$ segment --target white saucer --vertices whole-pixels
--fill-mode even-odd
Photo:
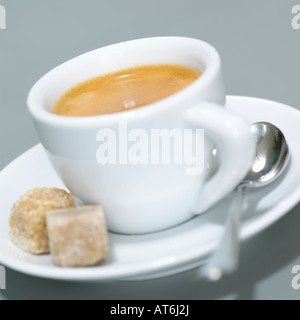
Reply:
[[[51,167],[45,155],[42,147],[38,145],[19,157],[0,173],[0,192],[1,196],[0,211],[0,264],[24,273],[40,277],[56,279],[82,281],[140,280],[155,278],[170,275],[187,270],[202,264],[204,260],[217,244],[223,231],[222,227],[230,200],[230,195],[207,213],[173,229],[148,235],[138,236],[129,236],[109,234],[110,252],[109,257],[103,265],[91,268],[65,269],[54,266],[49,255],[41,256],[30,255],[17,248],[10,240],[8,234],[8,222],[11,208],[14,202],[28,190],[38,186],[43,187],[65,187]],[[255,235],[269,226],[283,216],[300,201],[300,186],[299,182],[300,170],[300,146],[299,142],[300,130],[300,112],[295,109],[279,103],[258,99],[243,97],[228,97],[227,102],[228,108],[237,112],[249,119],[249,126],[252,122],[265,120],[273,123],[284,132],[291,150],[291,161],[286,172],[280,179],[270,186],[264,189],[252,192],[249,196],[248,207],[245,213],[241,237],[245,239]]]

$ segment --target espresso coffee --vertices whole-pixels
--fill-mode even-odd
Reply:
[[[81,117],[107,114],[120,112],[137,108],[156,102],[169,96],[185,88],[197,79],[201,74],[198,70],[180,65],[145,65],[126,69],[96,77],[79,84],[72,88],[60,97],[51,111],[55,114],[74,117]]]

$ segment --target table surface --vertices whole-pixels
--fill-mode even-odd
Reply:
[[[298,3],[294,1],[268,0],[237,1],[233,0],[187,0],[142,1],[136,0],[100,2],[96,0],[80,0],[22,1],[0,0],[6,11],[6,30],[0,30],[0,100],[1,116],[0,121],[1,169],[19,155],[39,141],[26,110],[26,97],[30,88],[39,77],[57,65],[84,52],[110,44],[143,37],[168,35],[193,37],[207,41],[217,48],[222,58],[225,82],[228,94],[260,97],[282,102],[299,109],[300,31],[292,28],[292,7]],[[122,282],[94,284],[62,282],[35,278],[7,269],[7,289],[0,291],[0,299],[300,299],[300,292],[292,288],[292,266],[300,264],[299,230],[300,226],[300,206],[297,206],[282,219],[260,234],[242,244],[241,266],[236,274],[217,283],[212,284],[196,282],[193,271],[162,279],[139,282]]]

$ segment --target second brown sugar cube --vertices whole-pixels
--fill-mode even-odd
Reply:
[[[49,243],[53,261],[56,265],[64,267],[82,267],[95,265],[107,257],[107,234],[104,215],[101,206],[86,206],[84,207],[51,211],[47,213],[47,226],[49,239]]]

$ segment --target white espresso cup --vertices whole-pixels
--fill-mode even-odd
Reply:
[[[28,106],[40,139],[53,166],[69,190],[87,204],[101,204],[105,210],[109,231],[126,234],[140,234],[158,231],[178,225],[207,210],[232,191],[247,173],[254,156],[255,144],[247,122],[241,117],[225,108],[225,94],[221,70],[221,62],[217,51],[210,45],[200,40],[180,37],[157,37],[137,40],[121,43],[98,49],[82,55],[63,64],[48,73],[35,84],[28,97]],[[93,77],[134,66],[154,64],[178,64],[194,68],[202,72],[201,76],[189,86],[175,94],[152,104],[139,108],[113,114],[87,117],[67,117],[54,114],[49,111],[62,94],[77,84]],[[197,149],[196,157],[188,157],[183,159],[182,155],[188,148]],[[160,160],[157,154],[160,149],[166,155],[174,154],[172,161]],[[153,135],[161,137],[153,143]],[[115,145],[108,146],[109,137]],[[164,141],[164,145],[157,146],[159,141]],[[105,145],[108,149],[104,153]]]

